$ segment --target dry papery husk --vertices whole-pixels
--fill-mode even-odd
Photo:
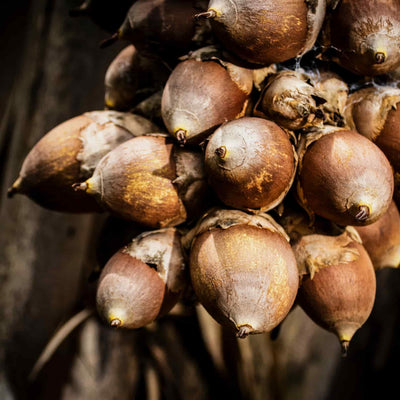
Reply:
[[[356,248],[348,247],[349,243],[356,242],[362,245],[362,240],[355,227],[349,226],[345,228],[343,233],[335,236],[331,235],[311,234],[306,233],[294,246],[298,269],[300,276],[309,275],[312,280],[315,274],[323,268],[333,265],[351,262],[359,258],[359,252]]]
[[[165,86],[162,98],[162,116],[169,133],[175,137],[182,146],[187,141],[193,143],[198,143],[202,141],[220,125],[224,122],[244,116],[253,86],[254,75],[252,70],[241,67],[224,60],[219,50],[215,46],[210,46],[191,53],[186,57],[181,58],[181,61],[172,72]]]
[[[93,199],[82,192],[73,191],[72,184],[83,181],[91,175],[100,159],[119,144],[136,136],[160,130],[157,126],[143,117],[134,114],[111,111],[94,111],[85,113],[60,124],[46,134],[32,149],[25,159],[18,178],[9,190],[9,196],[19,193],[25,194],[41,206],[57,211],[68,212],[87,212],[100,211],[99,207]]]
[[[321,28],[325,14],[325,0],[306,1],[302,0],[278,1],[266,2],[262,0],[254,0],[250,3],[245,0],[210,0],[207,11],[197,15],[197,17],[210,19],[212,28],[216,36],[227,49],[246,61],[256,64],[268,65],[284,61],[302,55],[312,48]]]
[[[298,275],[295,259],[284,230],[267,214],[250,215],[238,210],[214,209],[209,211],[185,237],[182,242],[187,246],[191,243],[190,252],[190,270],[192,285],[198,300],[219,323],[237,332],[237,337],[244,338],[249,334],[269,332],[283,320],[293,304],[298,288]]]
[[[361,227],[354,227],[357,231],[362,240],[362,243],[369,255],[376,270],[386,267],[398,268],[400,264],[400,215],[397,206],[393,200],[390,206],[386,213],[375,222],[367,226]]]
[[[196,207],[202,208],[207,191],[207,186],[203,170],[203,158],[200,151],[183,149],[174,145],[170,139],[161,134],[153,134],[134,138],[122,144],[102,158],[90,179],[76,187],[77,190],[82,190],[96,197],[100,204],[114,215],[130,220],[151,228],[158,228],[178,225],[191,218],[196,218],[197,213],[202,213]]]
[[[346,355],[349,343],[354,334],[368,318],[372,310],[375,298],[376,288],[376,279],[373,266],[367,252],[361,244],[361,240],[356,230],[351,227],[347,227],[344,233],[338,236],[314,235],[304,236],[293,248],[302,279],[296,300],[313,321],[322,327],[336,334],[340,340],[344,354]]]
[[[180,235],[174,227],[155,231],[145,232],[133,239],[131,243],[120,250],[108,261],[99,279],[96,298],[98,312],[104,321],[112,327],[120,327],[133,329],[142,327],[152,322],[157,318],[167,313],[177,302],[187,284],[185,273],[185,264],[180,242]]]
[[[179,56],[191,49],[203,46],[212,40],[211,29],[209,23],[202,23],[196,20],[192,17],[200,10],[205,8],[206,0],[137,0],[130,8],[123,23],[114,35],[110,38],[104,41],[102,45],[104,47],[118,40],[125,40],[129,41],[141,51],[149,51],[153,53],[162,53],[168,57],[174,57]]]
[[[347,125],[372,141],[384,152],[394,169],[395,173],[400,173],[400,113],[398,109],[398,105],[400,101],[400,89],[389,86],[373,86],[361,89],[353,93],[349,96],[345,111],[346,121]]]
[[[105,75],[105,104],[107,108],[122,111],[130,109],[141,100],[162,89],[170,74],[170,69],[158,56],[146,54],[141,54],[132,44],[122,49],[110,64]]]
[[[270,119],[274,121],[283,128],[291,130],[296,130],[315,125],[322,125],[325,118],[322,105],[327,101],[315,87],[309,75],[302,71],[283,70],[269,77],[269,78],[257,103],[254,108],[253,115]]]
[[[262,118],[250,117],[244,117],[239,119],[225,123],[214,132],[207,140],[207,146],[205,152],[205,170],[210,184],[223,203],[231,207],[249,211],[267,211],[280,204],[290,188],[295,178],[297,163],[297,155],[288,134],[275,123]]]
[[[330,125],[341,126],[345,126],[344,115],[344,111],[348,96],[349,90],[348,86],[339,75],[331,71],[324,69],[319,69],[315,70],[307,71],[311,78],[314,86],[322,98],[326,100],[322,107],[325,116],[324,123]]]
[[[352,225],[366,225],[375,221],[388,210],[393,194],[393,173],[389,162],[383,152],[369,140],[356,132],[343,128],[327,126],[320,128],[315,128],[302,135],[298,148],[299,161],[296,186],[297,197],[300,203],[313,219],[314,213],[343,226]]]
[[[333,48],[337,54],[333,60],[353,73],[365,76],[371,76],[389,73],[400,64],[400,4],[398,0],[370,1],[341,0],[332,14],[328,14],[322,36],[324,37],[325,46]]]

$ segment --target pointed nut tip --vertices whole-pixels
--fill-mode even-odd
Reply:
[[[242,325],[241,327],[240,325],[238,332],[236,333],[236,337],[242,339],[246,338],[249,334],[253,332],[253,328],[251,326],[247,325]]]
[[[364,205],[360,205],[358,208],[358,212],[355,215],[355,219],[358,221],[362,222],[366,220],[367,220],[370,215],[370,209],[368,206]]]
[[[348,354],[349,345],[349,341],[345,340],[342,340],[341,343],[341,347],[342,353],[341,351],[342,358],[346,358]]]
[[[81,182],[83,183],[74,183],[72,186],[75,191],[87,191],[88,187],[88,184],[85,182]]]
[[[375,60],[376,64],[380,64],[384,63],[386,59],[386,55],[382,52],[378,52],[376,53],[375,54]]]
[[[221,157],[221,159],[225,157],[227,152],[226,146],[222,146],[218,147],[215,151],[215,153],[220,159]]]
[[[12,198],[15,194],[20,192],[20,187],[22,180],[21,176],[20,178],[19,176],[15,182],[14,182],[12,186],[8,188],[7,192],[7,196],[8,198]]]
[[[120,319],[116,318],[114,318],[114,319],[110,321],[110,326],[114,328],[116,328],[120,327],[122,323]]]
[[[216,11],[212,9],[197,14],[195,14],[193,18],[196,20],[203,19],[212,19],[216,17]]]
[[[185,130],[181,129],[180,129],[175,132],[175,135],[178,142],[181,147],[185,145],[187,138],[186,139],[187,133]]]

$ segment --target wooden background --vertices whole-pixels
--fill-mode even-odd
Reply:
[[[17,2],[2,2],[0,17],[0,50],[2,55],[0,91],[0,399],[104,400],[119,399],[219,399],[326,400],[399,398],[397,380],[400,375],[400,270],[384,270],[378,273],[377,298],[373,314],[351,343],[349,356],[345,359],[340,358],[340,348],[335,337],[319,328],[297,308],[284,321],[278,340],[272,341],[268,335],[258,335],[239,342],[218,326],[203,312],[189,305],[181,305],[174,313],[148,328],[132,332],[113,331],[101,325],[94,315],[67,337],[33,382],[27,378],[39,355],[56,330],[73,315],[92,304],[94,285],[87,280],[96,263],[94,249],[104,215],[69,215],[44,210],[23,196],[7,199],[6,191],[16,177],[25,156],[40,137],[60,122],[84,112],[103,108],[103,78],[108,65],[124,44],[101,50],[97,44],[109,35],[86,18],[70,18],[67,11],[78,2],[61,0],[21,0]]]

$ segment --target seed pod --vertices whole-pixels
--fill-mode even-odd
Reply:
[[[115,0],[111,1],[107,0],[84,0],[82,4],[79,6],[70,10],[70,16],[86,16],[91,18],[94,23],[103,29],[109,32],[115,32],[123,21],[130,7],[131,7],[135,0]]]
[[[205,2],[201,0],[137,0],[129,10],[124,21],[117,31],[111,38],[104,41],[102,47],[106,46],[113,43],[117,40],[128,40],[140,51],[149,51],[153,53],[164,53],[168,56],[175,55],[181,55],[188,51],[190,47],[196,44],[196,40],[202,38],[202,36],[207,36],[207,30],[210,30],[206,24],[199,24],[192,18],[200,8],[204,6]]]
[[[360,238],[354,230],[348,228],[343,234],[337,237],[320,235],[314,235],[304,236],[293,248],[300,272],[304,275],[300,285],[296,301],[314,322],[337,335],[341,343],[343,352],[346,353],[350,341],[356,331],[362,326],[369,316],[372,310],[375,298],[376,288],[376,279],[372,263],[365,249],[360,243]]]
[[[142,327],[152,322],[158,317],[167,313],[176,303],[186,284],[184,273],[184,261],[180,241],[180,236],[176,230],[172,228],[162,230],[146,232],[138,236],[128,245],[117,252],[109,261],[105,267],[99,279],[96,298],[98,312],[104,321],[112,327],[120,327],[134,329]]]
[[[142,117],[133,114],[105,111],[93,111],[71,119],[59,125],[46,134],[33,148],[27,156],[22,166],[19,177],[9,190],[9,196],[18,193],[25,194],[40,205],[53,210],[65,212],[91,212],[100,210],[95,201],[84,193],[75,192],[71,186],[74,182],[82,181],[91,175],[100,159],[109,151],[121,143],[135,136],[159,130],[154,124]]]
[[[224,122],[243,116],[253,85],[253,71],[239,67],[229,62],[225,62],[213,54],[214,48],[210,47],[193,53],[190,58],[178,64],[171,74],[164,88],[162,99],[162,115],[165,125],[170,133],[182,144],[187,141],[199,142]]]
[[[123,49],[112,62],[108,68],[105,77],[105,105],[110,109],[114,109],[122,111],[131,109],[138,102],[148,96],[162,89],[169,76],[170,71],[162,62],[158,57],[139,53],[132,44]]]
[[[400,42],[400,3],[396,0],[376,1],[370,2],[351,0],[342,0],[338,5],[328,20],[324,33],[326,44],[332,46],[336,51],[338,56],[333,59],[348,70],[356,74],[367,76],[371,76],[388,73],[396,68],[400,63],[400,54],[399,50]]]
[[[355,227],[362,240],[363,245],[367,251],[376,270],[386,267],[398,268],[400,264],[400,215],[395,203],[393,201],[386,213],[375,222],[367,226],[361,227]]]
[[[154,228],[178,225],[186,220],[188,216],[195,216],[198,211],[194,209],[203,201],[205,192],[206,184],[203,173],[202,153],[176,148],[166,137],[154,135],[134,138],[122,144],[105,156],[99,163],[90,179],[75,188],[96,196],[101,205],[117,216]]]
[[[325,117],[322,106],[327,101],[318,91],[314,86],[310,78],[307,74],[297,71],[284,70],[279,72],[271,77],[268,81],[256,105],[254,115],[268,118],[274,121],[281,127],[292,130],[296,130],[315,125],[321,125]]]
[[[220,210],[216,209],[206,214],[193,231],[189,232],[187,243],[193,237],[190,253],[190,272],[193,289],[199,301],[218,322],[237,331],[237,336],[242,338],[255,333],[269,332],[281,322],[289,311],[294,301],[298,287],[298,274],[295,259],[286,235],[282,228],[268,215],[250,215],[237,210]]]
[[[210,184],[222,201],[227,205],[235,208],[244,209],[270,210],[279,204],[289,190],[294,180],[296,169],[296,155],[293,147],[286,132],[273,122],[264,119],[252,117],[245,117],[224,124],[213,133],[209,139],[205,154],[205,169]]]
[[[225,47],[243,59],[252,63],[267,65],[285,61],[303,54],[312,48],[320,30],[325,14],[325,1],[319,0],[314,1],[292,0],[266,2],[262,0],[254,0],[250,3],[245,0],[211,0],[208,7],[208,11],[197,15],[197,17],[210,19],[212,28],[217,37]]]
[[[366,225],[375,221],[386,212],[392,199],[393,193],[393,174],[388,160],[379,148],[370,141],[356,132],[341,128],[326,126],[322,129],[317,129],[303,136],[298,149],[299,159],[297,190],[299,201],[312,217],[314,213],[341,225]]]
[[[396,188],[400,179],[400,112],[398,108],[400,101],[400,89],[395,88],[388,86],[374,86],[356,91],[349,96],[345,112],[346,122],[351,128],[355,130],[375,143],[384,153],[393,167],[395,176]]]

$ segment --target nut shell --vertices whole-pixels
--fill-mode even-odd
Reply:
[[[273,122],[264,119],[252,117],[246,117],[226,123],[219,128],[209,138],[205,153],[205,169],[210,183],[220,199],[228,206],[241,209],[260,209],[266,211],[276,206],[283,198],[289,190],[294,179],[296,168],[296,161],[293,147],[286,132]]]
[[[179,234],[173,227],[161,230],[145,232],[135,238],[126,246],[117,252],[107,263],[99,279],[96,298],[99,314],[107,323],[113,326],[135,329],[146,325],[152,322],[157,318],[167,313],[177,302],[186,285],[185,267]]]
[[[25,194],[42,206],[53,210],[65,212],[88,212],[101,211],[100,207],[88,196],[84,193],[75,191],[72,187],[74,183],[82,181],[90,176],[102,157],[121,143],[133,137],[157,130],[157,126],[141,116],[132,114],[113,111],[92,111],[66,121],[60,124],[47,133],[32,149],[27,156],[22,166],[19,177],[9,190],[9,196],[18,193]]]
[[[26,194],[31,199],[41,206],[56,211],[80,213],[101,211],[101,209],[92,198],[85,193],[74,192],[71,185],[78,180],[81,175],[80,162],[77,157],[82,149],[82,143],[80,139],[80,132],[93,122],[84,114],[59,124],[44,136],[40,140],[31,150],[25,159],[20,171],[18,179],[9,191],[9,195],[16,193]]]
[[[290,0],[266,2],[262,0],[254,0],[250,3],[245,0],[210,0],[208,10],[215,13],[211,21],[212,28],[218,38],[226,48],[245,60],[256,64],[269,65],[273,63],[281,62],[303,54],[313,46],[322,24],[325,13],[325,1],[318,0],[310,2],[306,2],[302,0]]]
[[[97,308],[104,321],[112,326],[123,327],[133,329],[142,327],[154,321],[157,317],[160,311],[165,291],[165,286],[163,281],[156,270],[139,260],[132,258],[130,255],[118,252],[109,261],[103,270],[99,280],[96,298]],[[114,325],[113,321],[120,321]]]
[[[253,82],[253,76],[252,71],[236,67],[247,76],[247,83],[243,86],[238,84],[233,78],[229,70],[216,61],[198,61],[190,59],[179,63],[171,74],[165,86],[162,97],[162,116],[168,131],[182,143],[186,141],[199,142],[224,122],[241,116],[250,93]],[[183,132],[183,138],[179,137],[180,132]]]
[[[125,219],[131,220],[148,227],[157,228],[178,225],[187,219],[187,211],[184,202],[205,194],[202,176],[202,161],[200,152],[176,148],[167,137],[155,135],[137,137],[122,144],[106,155],[97,166],[92,177],[77,187],[95,196],[101,205],[109,210],[115,215]],[[181,166],[181,160],[186,160],[189,165]],[[187,158],[179,153],[189,153]]]
[[[298,292],[297,300],[299,304],[315,323],[336,334],[344,345],[350,341],[356,330],[360,328],[370,315],[374,304],[376,289],[376,279],[372,263],[364,247],[358,243],[353,241],[345,247],[350,250],[354,250],[358,253],[358,257],[352,261],[329,265],[329,260],[326,260],[327,266],[316,273],[312,279],[309,275],[304,276]],[[299,242],[298,246],[305,246],[304,242]],[[325,246],[322,238],[321,249]],[[318,253],[313,256],[318,257]]]
[[[213,317],[222,324],[237,330],[239,337],[243,337],[250,333],[268,332],[280,323],[290,310],[297,292],[298,284],[298,275],[294,255],[286,239],[278,232],[249,225],[239,224],[224,229],[218,228],[211,229],[201,234],[194,240],[190,255],[190,271],[193,288],[199,300]]]
[[[167,138],[156,136],[146,136],[132,139],[124,143],[105,156],[100,162],[93,175],[86,183],[88,193],[96,196],[100,203],[114,214],[123,218],[131,220],[143,225],[156,228],[175,225],[184,222],[186,218],[186,212],[184,206],[172,181],[176,178],[175,164],[172,158],[173,143],[167,143]]]
[[[393,168],[396,173],[400,173],[400,112],[399,105],[400,107],[400,102],[397,102],[395,106],[390,110],[387,116],[385,123],[381,132],[374,142],[384,153],[390,162]]]
[[[375,221],[386,212],[392,199],[393,193],[393,173],[389,162],[381,150],[369,140],[356,132],[347,130],[338,130],[331,128],[329,132],[311,143],[307,148],[299,163],[298,182],[297,188],[300,200],[308,210],[340,225],[366,225]]]
[[[336,61],[345,68],[354,73],[366,76],[371,76],[388,73],[396,68],[400,63],[400,54],[398,50],[400,45],[400,3],[396,0],[375,1],[371,2],[348,0],[341,0],[331,17],[329,32],[331,46],[338,51]]]
[[[130,45],[125,48],[116,56],[107,69],[105,76],[105,104],[108,108],[122,111],[131,109],[135,104],[154,93],[162,89],[168,78],[170,72],[160,59],[155,56],[151,56],[139,53],[133,45]]]

